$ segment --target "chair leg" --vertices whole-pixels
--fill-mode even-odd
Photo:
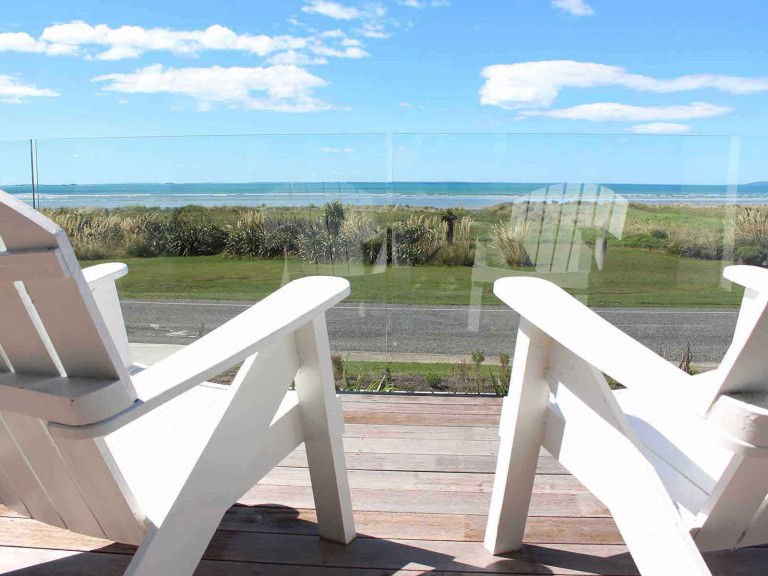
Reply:
[[[548,402],[549,388],[543,377],[549,341],[547,336],[528,323],[525,319],[521,319],[517,340],[509,395],[504,401],[500,424],[500,444],[493,490],[484,543],[486,549],[495,555],[518,550],[522,545],[524,533],[539,453],[543,437]]]
[[[296,331],[296,339],[300,361],[300,369],[295,378],[295,382],[301,413],[303,430],[320,536],[325,539],[345,544],[351,542],[356,536],[342,439],[344,427],[341,405],[335,391],[325,317],[321,316]]]
[[[212,507],[207,508],[201,505],[179,506],[171,510],[160,527],[151,527],[134,556],[126,571],[124,576],[192,576],[198,565],[225,512]]]

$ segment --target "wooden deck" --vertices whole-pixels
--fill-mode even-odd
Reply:
[[[606,508],[545,453],[540,458],[524,549],[502,558],[490,556],[481,545],[494,472],[500,399],[476,397],[414,396],[407,397],[346,395],[343,404],[347,425],[345,443],[358,538],[346,547],[325,542],[316,537],[316,522],[305,454],[298,449],[226,514],[196,574],[203,575],[321,575],[440,574],[485,572],[509,574],[589,574],[626,575],[638,573]],[[78,535],[23,518],[0,506],[0,572],[27,575],[121,575],[135,548]],[[768,574],[768,547],[707,554],[708,563],[715,574],[730,576]]]

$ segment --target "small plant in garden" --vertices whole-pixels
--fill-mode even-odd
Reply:
[[[343,380],[347,383],[342,387],[343,390],[348,391],[354,391],[356,392],[361,390],[364,379],[367,374],[361,373],[357,377],[353,383],[352,383],[347,380]]]
[[[474,366],[475,376],[475,392],[478,394],[482,393],[482,378],[481,367],[485,359],[485,355],[483,351],[479,350],[475,350],[471,352],[471,356],[472,362]]]
[[[510,358],[509,354],[501,353],[500,356],[500,366],[498,376],[496,376],[492,371],[491,375],[491,379],[494,391],[499,396],[505,396],[508,392],[511,377]]]
[[[431,372],[425,375],[425,383],[427,384],[431,391],[443,391],[447,388],[442,383],[442,377],[436,373]]]
[[[341,355],[336,354],[331,356],[333,375],[335,381],[341,381],[346,368],[345,363]]]
[[[690,342],[688,342],[682,354],[680,363],[679,363],[678,367],[685,372],[692,375],[698,372],[692,368],[693,354],[691,350]]]
[[[368,388],[368,392],[386,392],[395,391],[396,387],[394,386],[390,369],[387,367],[382,370],[379,380],[373,382]]]
[[[465,360],[461,360],[460,362],[454,365],[454,378],[456,381],[456,388],[459,389],[464,388],[468,389],[469,385],[470,377],[470,366]]]

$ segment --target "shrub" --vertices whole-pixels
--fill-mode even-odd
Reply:
[[[277,258],[282,257],[286,254],[299,252],[300,237],[306,227],[302,221],[294,219],[290,220],[267,218],[260,211],[248,211],[241,214],[235,224],[228,227],[226,249],[227,255],[238,256],[269,258]]]
[[[492,245],[499,253],[509,267],[531,266],[531,262],[525,248],[524,244],[529,234],[529,227],[527,222],[518,222],[514,226],[503,224],[493,226],[492,231]]]
[[[266,219],[264,223],[264,241],[262,250],[259,255],[266,258],[275,258],[282,257],[288,253],[298,253],[299,249],[299,238],[302,232],[302,225],[296,220],[291,221]]]
[[[185,216],[181,210],[175,210],[170,220],[166,223],[155,222],[148,228],[150,244],[162,255],[175,256],[194,256],[211,255],[220,253],[225,249],[227,241],[227,234],[223,227],[213,223],[209,216]]]
[[[125,239],[125,232],[120,217],[103,210],[60,210],[44,211],[44,214],[52,219],[64,229],[77,256],[80,260],[99,259],[122,252]]]
[[[392,228],[393,247],[392,262],[401,265],[411,266],[429,263],[434,259],[442,244],[444,225],[437,218],[426,219],[422,216],[418,218],[410,218],[406,223],[398,223],[398,226]]]
[[[627,234],[624,235],[621,241],[621,245],[628,247],[634,247],[652,249],[662,249],[667,247],[669,243],[666,236],[654,235],[652,231],[651,233]],[[665,232],[658,230],[656,231],[666,234]]]
[[[667,251],[672,254],[679,256],[709,260],[718,260],[722,259],[723,253],[722,239],[699,237],[689,234],[675,234],[667,246]]]
[[[378,260],[383,244],[383,238],[379,237],[365,240],[362,241],[361,246],[362,261],[366,264],[375,264]]]
[[[736,249],[735,254],[736,258],[740,263],[759,266],[763,266],[768,258],[768,251],[762,248],[755,246],[741,246]]]
[[[732,223],[737,244],[752,246],[760,246],[765,247],[768,243],[768,215],[759,209],[750,207],[745,207],[737,214],[735,219]]]
[[[263,254],[266,243],[266,236],[264,228],[264,218],[262,213],[258,211],[248,211],[239,215],[238,219],[234,225],[230,225],[226,246],[226,253],[231,256],[238,256],[257,257]]]
[[[443,246],[438,253],[435,262],[440,265],[447,266],[473,266],[475,257],[476,241],[468,241],[456,242],[452,245]]]
[[[335,261],[334,254],[336,247],[333,237],[324,229],[316,224],[307,227],[299,239],[299,249],[298,251],[300,258],[311,263],[315,264]]]

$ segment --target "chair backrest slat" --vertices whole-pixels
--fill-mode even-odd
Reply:
[[[55,249],[59,247],[56,235],[62,230],[45,217],[15,199],[4,193],[4,199],[0,203],[0,234],[3,242],[4,250],[11,251],[38,248],[48,248]]]
[[[93,322],[83,322],[73,325],[72,317],[90,318],[91,314],[87,308],[83,295],[77,283],[69,280],[39,280],[26,282],[25,285],[67,375],[73,377],[120,379],[122,364],[116,365],[108,350],[103,344],[103,339]]]
[[[10,282],[0,283],[0,344],[14,371],[22,373],[45,375],[60,375],[59,370],[48,349],[39,330],[30,314],[30,303],[23,300],[18,286]]]
[[[48,279],[58,279],[68,276],[68,271],[61,255],[61,251],[57,249],[46,248],[29,250],[0,252],[0,282]]]
[[[0,308],[4,327],[0,329],[0,342],[14,372],[53,375],[63,372],[63,376],[121,380],[130,397],[130,384],[127,371],[83,276],[73,250],[62,229],[47,218],[9,195],[0,192],[0,255],[0,284]],[[23,273],[25,281],[19,281],[19,271],[40,271],[41,261],[45,269],[39,274]]]
[[[128,373],[82,273],[73,250],[62,229],[45,217],[0,190],[0,370],[30,378],[58,376],[64,386],[69,378],[77,378],[79,388],[93,381],[94,391],[99,391],[99,406],[92,413],[108,417],[129,407],[136,398]],[[22,402],[11,402],[27,391],[16,392],[9,378],[3,392],[7,405],[0,405],[0,498],[18,512],[47,523],[97,537],[138,544],[146,532],[143,515],[126,485],[103,439],[65,440],[50,436],[48,422]],[[49,392],[41,385],[34,392],[41,395],[50,394],[56,412],[64,412],[69,405],[59,400],[58,390]],[[45,418],[55,421],[55,416],[46,414]]]

